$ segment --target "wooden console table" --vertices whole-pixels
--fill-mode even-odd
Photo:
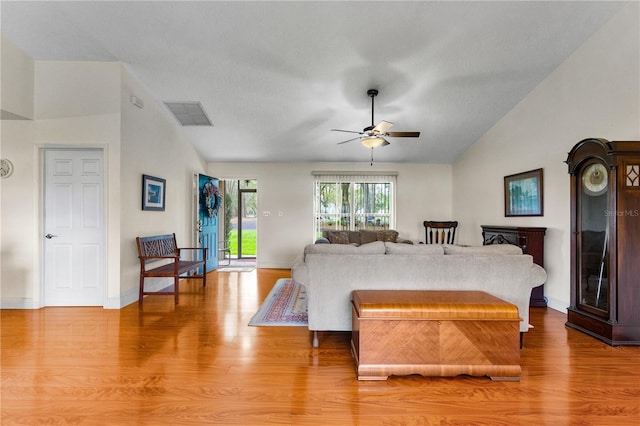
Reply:
[[[519,246],[523,251],[524,254],[530,254],[533,258],[533,262],[544,268],[544,236],[547,228],[543,227],[522,227],[500,226],[481,225],[483,238],[483,245],[498,244],[511,244]],[[530,300],[530,307],[546,307],[547,303],[544,294],[544,285],[533,288]]]

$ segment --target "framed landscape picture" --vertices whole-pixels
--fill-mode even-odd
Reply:
[[[504,190],[505,216],[543,216],[543,173],[542,168],[533,170],[504,177]]]
[[[142,175],[142,210],[163,211],[165,210],[165,203],[166,183],[165,179],[155,177],[147,175]]]

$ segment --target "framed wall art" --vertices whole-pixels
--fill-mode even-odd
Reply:
[[[166,180],[164,179],[146,175],[142,175],[142,210],[160,211],[164,211],[165,209]]]
[[[504,177],[504,191],[505,213],[505,217],[516,216],[543,216],[543,168],[533,170]]]

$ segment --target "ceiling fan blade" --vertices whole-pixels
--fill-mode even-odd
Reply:
[[[361,138],[359,137],[354,137],[356,138],[349,139],[338,143],[338,144],[342,144],[356,140],[358,140]]]
[[[386,135],[390,137],[418,137],[420,136],[420,132],[388,132]]]
[[[394,123],[386,121],[383,120],[375,126],[372,130],[375,132],[382,133],[386,133],[386,131],[394,125]]]
[[[337,129],[331,129],[331,131],[345,132],[348,133],[363,134],[363,132],[353,131]]]
[[[383,146],[390,145],[390,141],[389,143],[386,139],[382,138],[385,141],[379,146]]]

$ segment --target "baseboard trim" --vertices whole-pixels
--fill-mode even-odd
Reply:
[[[548,307],[562,313],[567,314],[567,310],[568,304],[567,302],[562,301],[552,298],[547,298],[547,307]]]
[[[4,298],[0,300],[0,309],[39,309],[43,307],[36,303],[34,299],[18,298]]]

